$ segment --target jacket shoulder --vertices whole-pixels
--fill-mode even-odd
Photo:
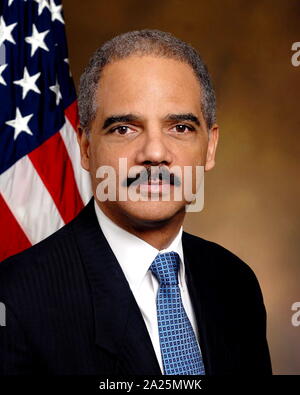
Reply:
[[[32,274],[47,270],[46,266],[55,262],[61,261],[61,255],[70,251],[74,251],[75,242],[72,229],[72,224],[74,220],[73,220],[49,236],[32,246],[23,251],[9,257],[0,263],[0,295],[4,293],[7,290],[15,288],[20,284],[24,282],[26,278],[32,277]]]
[[[69,222],[55,232],[44,239],[23,251],[7,258],[4,261],[0,262],[0,278],[4,271],[11,270],[6,268],[12,266],[17,267],[22,265],[22,268],[32,265],[35,260],[39,261],[39,258],[46,257],[52,254],[56,249],[66,249],[67,247],[76,243],[74,235],[74,225],[81,223],[87,224],[93,215],[93,199],[92,197],[85,207]]]
[[[185,252],[192,261],[201,263],[205,262],[208,268],[215,273],[226,276],[232,276],[240,275],[245,276],[254,281],[257,282],[256,276],[252,268],[239,257],[235,254],[223,246],[215,242],[207,240],[201,237],[193,235],[183,231],[183,245],[185,248]]]

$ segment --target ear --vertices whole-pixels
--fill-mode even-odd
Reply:
[[[212,169],[215,165],[215,157],[219,136],[219,126],[216,124],[214,124],[209,131],[209,136],[207,152],[206,159],[205,167],[205,171],[208,171]]]
[[[79,145],[81,158],[81,165],[84,169],[88,171],[90,170],[89,159],[90,155],[89,140],[86,133],[80,125],[77,125],[77,141]]]

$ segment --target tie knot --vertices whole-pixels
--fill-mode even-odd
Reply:
[[[155,259],[151,264],[150,269],[157,279],[162,286],[162,284],[169,285],[177,285],[178,283],[179,256],[177,253],[172,251],[173,252],[162,253],[164,254],[158,254]]]

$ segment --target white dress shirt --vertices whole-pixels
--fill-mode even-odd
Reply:
[[[163,253],[172,251],[177,252],[180,258],[179,276],[179,285],[181,293],[182,302],[195,334],[198,341],[198,332],[195,318],[186,283],[184,261],[182,245],[182,226],[176,236],[168,247],[160,251],[141,239],[118,226],[110,219],[105,215],[98,205],[95,200],[95,211],[102,231],[119,263],[137,303],[142,315],[151,339],[156,356],[163,374],[163,366],[159,339],[159,335],[157,319],[156,298],[159,284],[157,280],[150,270],[148,270],[158,253]]]

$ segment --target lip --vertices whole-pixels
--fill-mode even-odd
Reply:
[[[140,186],[140,192],[143,193],[150,193],[154,194],[168,192],[173,185],[167,182],[160,181],[156,182],[157,181],[152,181],[148,183],[141,183]]]
[[[149,180],[151,181],[141,183],[141,185],[155,185],[166,184],[170,184],[170,183],[164,180],[160,180],[158,179],[156,180]]]

